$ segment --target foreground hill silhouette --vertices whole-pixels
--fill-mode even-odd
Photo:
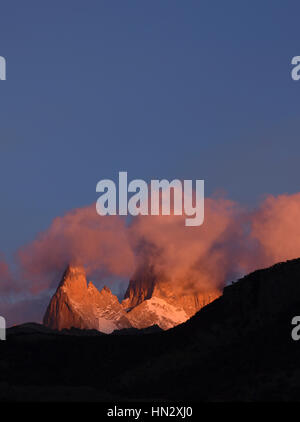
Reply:
[[[167,331],[151,330],[143,335],[138,335],[131,329],[107,335],[94,330],[64,330],[59,332],[36,324],[29,324],[9,329],[7,342],[0,342],[0,399],[5,400],[79,400],[83,401],[136,400],[174,400],[221,401],[242,400],[250,401],[269,400],[299,400],[300,388],[300,370],[299,365],[300,343],[291,339],[291,320],[296,315],[300,315],[300,258],[254,272],[225,288],[222,296],[203,308],[193,317],[185,323]]]

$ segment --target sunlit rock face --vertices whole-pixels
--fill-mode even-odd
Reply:
[[[69,266],[65,272],[56,292],[50,302],[44,318],[44,324],[51,328],[60,330],[74,327],[84,329],[95,329],[105,333],[110,333],[116,330],[134,327],[140,329],[156,325],[165,330],[169,329],[186,321],[204,306],[219,296],[220,292],[216,291],[201,293],[189,292],[185,293],[180,289],[164,279],[160,279],[149,269],[139,270],[130,282],[122,303],[119,302],[117,297],[111,293],[110,288],[104,287],[100,292],[91,282],[87,285],[85,270],[81,267]]]
[[[147,269],[144,271],[139,270],[136,275],[130,282],[122,304],[124,308],[128,311],[127,315],[133,327],[142,329],[152,325],[156,325],[165,330],[173,327],[186,321],[203,307],[221,295],[219,291],[212,291],[203,293],[185,292],[178,286],[162,277],[157,277],[151,270]]]
[[[100,291],[90,282],[87,286],[85,271],[82,267],[75,267],[69,266],[65,272],[57,290],[50,302],[44,318],[44,324],[51,328],[61,330],[65,328],[69,329],[73,327],[84,329],[95,329],[105,333],[110,333],[117,329],[129,328],[132,326],[128,319],[124,310],[120,304],[116,296],[112,294],[109,288],[105,287]]]

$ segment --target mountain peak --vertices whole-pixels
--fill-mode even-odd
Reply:
[[[101,291],[100,292],[100,293],[104,292],[107,293],[112,294],[111,290],[105,285],[104,285]]]
[[[60,330],[66,328],[96,329],[105,333],[109,333],[115,330],[126,328],[130,328],[131,324],[128,319],[125,311],[119,302],[117,297],[105,286],[100,292],[91,282],[87,285],[85,270],[82,266],[73,266],[69,265],[65,271],[61,281],[55,294],[52,298],[47,309],[44,319],[44,324],[51,328]]]
[[[68,265],[59,284],[58,289],[60,288],[70,291],[74,295],[82,295],[82,292],[87,290],[87,283],[85,269],[81,266]]]
[[[85,276],[86,274],[84,267],[81,265],[68,264],[68,265],[64,273],[65,278],[66,277],[68,276],[83,275]]]
[[[93,328],[106,333],[125,328],[134,327],[139,329],[148,327],[157,324],[163,329],[167,329],[184,322],[192,316],[200,309],[220,295],[219,291],[212,294],[201,294],[193,292],[184,292],[165,277],[159,276],[154,272],[153,268],[141,268],[130,281],[122,304],[106,285],[99,291],[92,282],[87,283],[85,269],[81,266],[69,265],[65,271],[59,286],[48,307],[44,320],[45,325],[57,329],[76,327],[77,328]]]

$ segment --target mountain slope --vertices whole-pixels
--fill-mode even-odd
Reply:
[[[57,290],[50,302],[44,318],[44,324],[48,327],[59,330],[73,327],[83,329],[96,329],[105,333],[110,333],[116,330],[133,327],[139,329],[143,329],[155,325],[165,330],[169,329],[186,321],[200,309],[215,298],[219,296],[219,292],[196,293],[192,292],[185,293],[181,289],[175,288],[174,284],[161,277],[157,277],[151,269],[141,269],[129,283],[124,299],[121,304],[108,288],[104,287],[100,292],[91,282],[87,285],[85,270],[81,267],[69,266],[65,272]]]
[[[100,292],[91,282],[87,285],[84,268],[69,266],[65,272],[63,277],[55,294],[51,300],[44,318],[44,323],[47,327],[60,330],[65,328],[67,329],[74,327],[84,329],[96,329],[105,333],[110,333],[117,329],[130,328],[131,324],[126,316],[126,313],[120,304],[116,296],[114,296],[108,288],[104,287]]]
[[[222,296],[206,306],[186,322],[170,330],[146,335],[74,335],[70,332],[66,335],[34,327],[8,330],[6,342],[0,342],[0,400],[56,400],[103,401],[146,400],[151,402],[164,400],[199,401],[278,401],[299,400],[300,382],[299,356],[300,350],[300,341],[293,341],[291,337],[291,319],[300,312],[300,258],[252,273],[225,289]]]
[[[122,305],[128,311],[127,315],[132,325],[137,328],[144,328],[153,325],[157,325],[165,330],[173,327],[186,321],[204,306],[209,303],[220,295],[220,291],[212,291],[203,293],[191,291],[185,292],[183,288],[175,283],[168,280],[164,277],[155,275],[152,269],[144,268],[139,270],[133,279],[129,283]]]

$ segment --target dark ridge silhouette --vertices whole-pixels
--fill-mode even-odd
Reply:
[[[185,323],[166,331],[150,332],[145,336],[131,330],[131,335],[113,334],[106,335],[92,330],[71,329],[58,332],[36,324],[27,324],[9,329],[7,335],[7,341],[0,342],[0,400],[31,401],[43,400],[58,401],[179,400],[216,401],[287,401],[299,400],[300,386],[300,371],[298,361],[300,349],[300,342],[291,339],[291,320],[296,315],[300,315],[300,258],[254,272],[225,288],[222,296],[203,308],[193,317]]]

